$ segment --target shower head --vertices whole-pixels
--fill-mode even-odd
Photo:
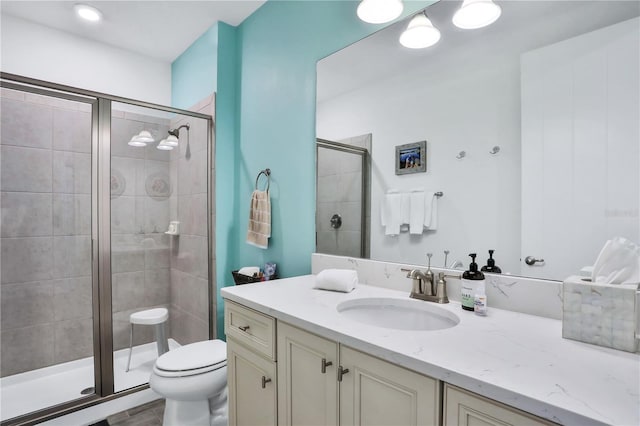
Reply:
[[[188,123],[178,127],[174,129],[168,130],[169,136],[158,144],[157,149],[164,150],[171,150],[178,145],[179,139],[179,133],[180,129],[185,128],[189,131],[190,127]]]

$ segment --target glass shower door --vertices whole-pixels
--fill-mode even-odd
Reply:
[[[1,96],[0,181],[1,308],[0,353],[1,421],[24,415],[94,394],[95,381],[93,296],[94,274],[92,255],[92,198],[94,183],[92,123],[96,99],[54,92],[23,90],[19,87],[9,88],[3,85]]]

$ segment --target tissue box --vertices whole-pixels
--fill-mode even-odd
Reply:
[[[636,337],[636,331],[638,319],[638,293],[639,285],[620,285],[591,283],[590,279],[579,276],[571,276],[563,282],[563,314],[562,337],[635,353],[638,349],[638,341]]]

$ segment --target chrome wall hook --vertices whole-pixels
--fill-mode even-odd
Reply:
[[[463,151],[460,151],[456,157],[456,159],[460,160],[466,157],[466,151],[462,150]]]
[[[495,155],[499,153],[501,149],[500,146],[495,145],[489,152],[491,155]]]

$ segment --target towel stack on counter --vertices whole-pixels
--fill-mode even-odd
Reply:
[[[381,224],[385,229],[385,235],[392,236],[398,235],[402,232],[409,231],[410,234],[422,234],[425,230],[429,230],[433,231],[437,229],[437,197],[434,192],[426,192],[420,189],[415,189],[408,192],[402,193],[397,190],[389,190],[385,195],[382,201],[380,214],[381,218]]]

